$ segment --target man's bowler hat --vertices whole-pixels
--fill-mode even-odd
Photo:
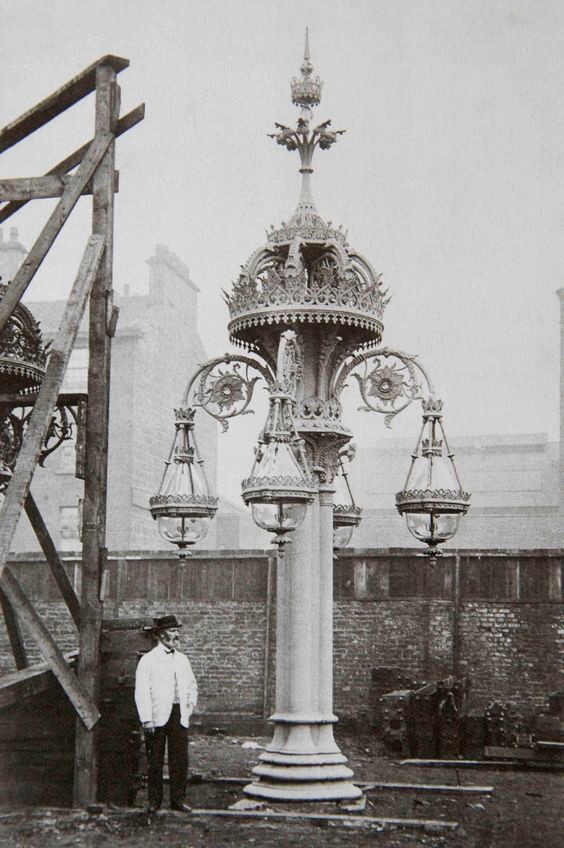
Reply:
[[[154,618],[153,621],[155,631],[159,631],[165,629],[182,627],[182,624],[176,619],[175,615],[165,615],[160,617]]]

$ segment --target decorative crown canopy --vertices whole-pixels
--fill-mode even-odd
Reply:
[[[232,341],[256,349],[260,347],[261,327],[275,323],[286,329],[299,323],[336,324],[345,327],[353,347],[362,348],[380,341],[383,328],[381,319],[388,299],[380,278],[366,259],[349,246],[344,229],[323,220],[317,211],[311,190],[312,159],[315,149],[328,150],[337,140],[344,130],[332,130],[330,119],[311,127],[312,107],[320,103],[322,83],[318,76],[314,76],[309,51],[308,31],[300,78],[294,78],[291,84],[292,102],[302,108],[295,127],[277,123],[275,133],[271,134],[278,144],[291,151],[297,150],[300,156],[302,183],[298,205],[290,220],[267,232],[267,244],[256,251],[243,268],[230,294],[224,293],[230,312],[229,332]]]
[[[22,303],[18,304],[0,335],[0,376],[4,390],[9,394],[34,395],[40,387],[45,371],[46,356],[39,325],[30,311]],[[4,296],[8,287],[0,282],[0,301]]]

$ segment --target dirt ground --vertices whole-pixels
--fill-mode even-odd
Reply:
[[[189,802],[195,811],[190,815],[163,810],[148,824],[141,795],[137,807],[129,810],[107,807],[97,812],[39,808],[0,809],[0,845],[12,848],[68,848],[78,846],[85,848],[199,848],[203,846],[294,846],[301,848],[316,846],[410,846],[482,848],[527,848],[540,845],[544,848],[560,848],[564,843],[564,772],[515,770],[431,768],[403,766],[397,761],[383,758],[374,737],[340,738],[339,743],[349,757],[357,782],[376,782],[493,786],[494,794],[464,795],[437,794],[419,789],[401,790],[366,789],[366,810],[349,813],[337,804],[265,804],[258,810],[261,814],[270,811],[347,816],[346,820],[291,820],[214,816],[204,810],[225,810],[242,798],[242,787],[258,757],[268,739],[198,735],[190,741],[190,767]],[[442,831],[435,826],[420,829],[369,822],[370,818],[411,819],[458,823],[456,829]],[[219,778],[238,779],[242,782],[221,782]]]

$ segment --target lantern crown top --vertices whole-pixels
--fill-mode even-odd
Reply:
[[[313,107],[319,105],[323,83],[318,75],[313,75],[313,67],[310,57],[308,28],[306,28],[305,49],[300,78],[294,77],[291,82],[291,97],[294,105],[302,107],[295,127],[275,122],[276,131],[269,136],[290,151],[297,150],[300,156],[302,180],[302,185],[298,206],[293,218],[299,217],[301,212],[316,213],[317,223],[326,226],[317,213],[311,190],[310,176],[313,171],[312,164],[313,154],[317,146],[323,150],[329,149],[345,131],[329,129],[331,125],[331,120],[327,120],[312,128],[309,127],[313,116]]]
[[[301,79],[294,77],[291,82],[291,89],[292,103],[302,107],[302,111],[307,110],[311,111],[311,107],[319,105],[321,99],[321,95],[323,83],[318,75],[312,76],[313,70],[310,55],[308,26],[306,27],[305,38],[304,58],[301,67]]]
[[[229,332],[231,340],[266,356],[272,324],[278,324],[283,329],[308,324],[340,326],[343,344],[355,352],[381,341],[383,312],[389,299],[380,276],[365,258],[348,244],[347,233],[343,228],[323,219],[317,210],[311,190],[312,161],[315,149],[328,150],[345,130],[332,130],[330,119],[319,123],[313,120],[313,108],[320,103],[322,80],[314,72],[310,54],[308,30],[300,77],[293,77],[291,84],[291,101],[301,109],[295,126],[277,123],[271,136],[281,146],[292,152],[297,151],[300,157],[301,189],[295,213],[277,228],[271,226],[267,233],[267,243],[253,253],[241,272],[230,293],[224,292],[230,315]]]

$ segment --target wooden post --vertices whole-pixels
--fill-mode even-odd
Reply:
[[[100,715],[96,706],[85,691],[68,665],[51,634],[44,624],[10,569],[6,568],[3,575],[2,588],[12,607],[38,646],[42,654],[65,691],[84,725],[90,728],[94,726],[99,719]]]
[[[17,670],[21,670],[29,665],[23,639],[18,619],[6,594],[0,588],[0,603],[4,616],[6,628]]]
[[[56,338],[51,349],[45,375],[25,433],[12,478],[9,484],[0,512],[2,531],[0,538],[0,580],[5,566],[12,541],[41,451],[63,380],[68,360],[78,331],[94,276],[100,262],[104,244],[103,237],[94,235],[89,238]]]
[[[69,611],[77,627],[80,627],[80,604],[73,587],[41,515],[40,511],[32,495],[29,491],[25,503],[26,514],[40,544],[49,566]]]
[[[113,181],[115,152],[113,143],[93,178],[93,232],[103,236],[105,243],[104,256],[90,296],[88,400],[83,518],[83,540],[79,680],[92,699],[98,704],[100,684],[100,650],[102,611],[100,587],[105,555],[107,469],[111,337],[108,333],[108,316],[110,312],[112,288],[114,198]],[[83,807],[96,800],[98,779],[97,730],[89,731],[77,722],[73,802],[75,807]],[[96,135],[113,133],[119,110],[119,94],[115,70],[109,66],[100,66],[97,71],[96,102]]]

